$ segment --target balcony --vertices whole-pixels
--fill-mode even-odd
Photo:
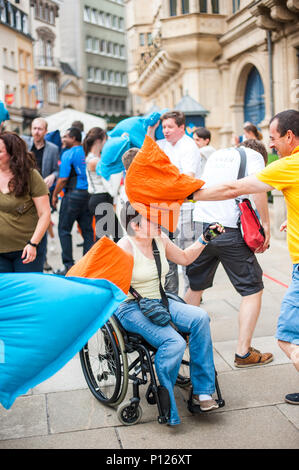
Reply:
[[[136,84],[139,91],[145,96],[149,96],[182,68],[192,68],[209,63],[213,64],[213,60],[222,51],[218,39],[225,31],[225,15],[211,14],[192,13],[173,17],[169,17],[161,19],[161,34],[158,38],[154,40],[153,44],[144,51],[137,65],[138,78]]]
[[[36,70],[40,71],[56,73],[60,73],[61,69],[60,64],[60,60],[56,58],[52,57],[42,56],[35,56],[34,61],[35,66]]]
[[[257,18],[257,26],[263,29],[270,30],[280,30],[283,24],[293,23],[297,23],[299,19],[299,0],[287,0],[283,2],[280,0],[259,0],[250,8],[250,12]]]

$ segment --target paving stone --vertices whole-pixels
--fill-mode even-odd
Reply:
[[[125,428],[118,428],[118,434],[124,449],[239,449],[298,449],[299,441],[299,433],[289,421],[281,413],[274,405],[260,408],[255,408],[230,412],[218,412],[183,418],[182,424],[175,428],[165,427],[158,433],[156,423],[151,423]]]
[[[48,432],[46,405],[45,395],[40,395],[38,396],[26,396],[20,397],[16,400],[11,409],[6,410],[0,406],[0,441],[10,439],[21,438],[31,436],[46,435]]]
[[[299,430],[299,406],[297,405],[293,405],[285,403],[286,404],[277,405],[277,406],[282,413],[289,419],[289,421],[293,423],[295,427]],[[287,392],[290,393],[296,393],[294,392]],[[298,386],[296,390],[298,390]]]
[[[43,436],[39,436],[34,438],[18,439],[14,440],[0,441],[0,449],[119,449],[120,445],[114,428],[106,428],[105,430],[101,429],[82,431]]]
[[[113,408],[106,407],[97,400],[93,396],[89,390],[79,390],[75,391],[52,393],[47,395],[47,399],[49,419],[49,426],[51,434],[98,428],[110,427],[119,424],[116,414]]]

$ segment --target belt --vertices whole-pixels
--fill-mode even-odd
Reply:
[[[75,192],[86,193],[89,191],[86,189],[81,189],[73,188],[75,189],[69,188],[71,189],[66,189],[66,192]]]

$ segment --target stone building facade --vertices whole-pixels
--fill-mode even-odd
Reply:
[[[251,121],[263,131],[265,145],[268,141],[268,123],[273,114],[289,108],[299,109],[299,0],[155,0],[148,2],[137,0],[126,0],[128,51],[128,72],[129,88],[133,96],[133,109],[135,114],[144,113],[154,105],[160,108],[174,108],[183,96],[188,94],[202,105],[209,113],[206,119],[206,126],[212,131],[214,147],[230,146],[233,134],[242,135],[243,122]]]

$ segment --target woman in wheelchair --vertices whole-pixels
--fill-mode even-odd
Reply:
[[[224,231],[222,226],[215,223],[192,245],[183,251],[173,243],[161,230],[160,226],[149,221],[141,215],[127,202],[120,212],[121,221],[128,234],[117,243],[121,248],[134,256],[134,264],[131,285],[142,298],[153,299],[161,299],[160,281],[156,263],[153,253],[152,242],[154,238],[159,251],[161,263],[161,283],[164,287],[166,273],[169,269],[167,258],[177,264],[185,266],[193,262],[205,248],[211,236],[215,237]],[[168,421],[168,425],[178,425],[180,421],[174,394],[174,388],[185,349],[186,343],[182,336],[170,323],[165,326],[158,326],[143,314],[133,295],[129,292],[127,300],[121,304],[115,314],[122,325],[128,332],[139,334],[150,344],[156,348],[155,363],[156,371],[160,384],[168,390],[170,401],[170,415]],[[211,397],[215,390],[215,371],[213,357],[213,351],[208,314],[201,308],[169,299],[168,306],[172,324],[180,331],[189,334],[190,368],[190,376],[193,389],[192,403],[199,406],[202,411],[209,411],[218,408],[218,403]]]

